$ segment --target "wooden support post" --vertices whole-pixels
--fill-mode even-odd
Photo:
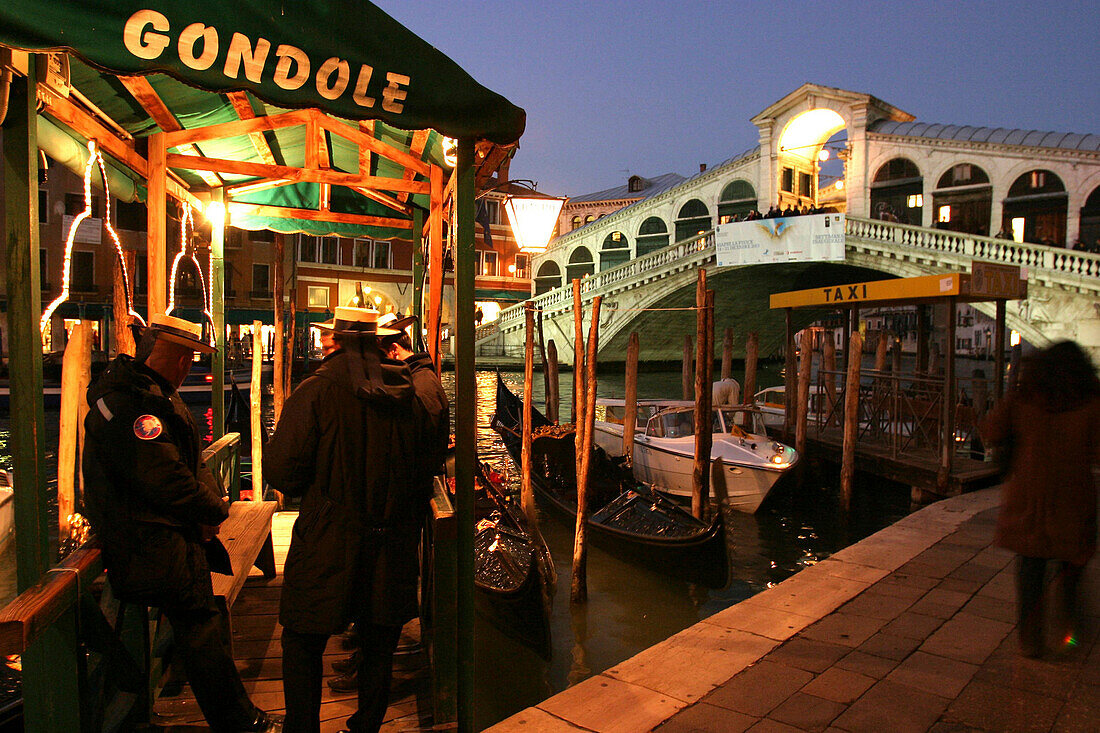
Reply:
[[[879,333],[878,341],[876,347],[875,366],[875,370],[879,372],[884,372],[886,368],[886,362],[889,340],[887,332],[884,330]]]
[[[553,423],[553,419],[549,417],[549,412],[550,380],[543,326],[543,312],[540,307],[537,311],[537,331],[539,355],[542,369],[544,388],[544,397],[547,407],[547,416]]]
[[[855,460],[855,450],[858,432],[859,412],[859,392],[861,359],[863,340],[859,332],[856,330],[851,333],[849,344],[849,356],[847,360],[847,374],[845,390],[842,457],[840,482],[841,490],[841,506],[846,513],[850,511]]]
[[[788,444],[793,443],[795,416],[795,411],[798,383],[795,358],[796,352],[791,308],[785,308],[786,335],[785,348],[785,372],[784,427],[783,431],[784,439]]]
[[[548,343],[547,366],[547,372],[549,376],[547,396],[547,418],[556,425],[559,421],[560,398],[559,393],[560,386],[559,377],[559,366],[556,345],[554,340],[550,339]]]
[[[475,209],[475,144],[473,139],[463,138],[458,141],[458,161],[453,173],[455,225],[451,235],[455,262],[455,307],[452,320],[456,339],[455,362],[455,414],[454,421],[456,438],[455,461],[458,570],[458,632],[459,644],[458,725],[461,733],[473,732],[474,728],[474,687],[475,673],[474,650],[474,547],[475,511],[474,480],[477,456],[476,385],[474,342],[475,331],[474,316],[476,262],[474,225]],[[442,292],[442,274],[440,270],[439,287]]]
[[[125,259],[126,271],[129,276],[130,282],[124,283],[122,264],[117,257],[113,259],[112,328],[112,340],[115,348],[113,353],[134,355],[135,345],[132,332],[129,327],[131,318],[128,313],[126,293],[128,287],[132,298],[133,278],[136,261],[136,251],[125,249],[122,254]]]
[[[584,359],[583,314],[579,279],[573,279],[572,284],[574,323],[573,393],[572,422],[580,429],[585,401]],[[580,455],[578,451],[577,456],[578,460]]]
[[[923,305],[917,305],[917,337],[916,360],[915,370],[917,375],[923,375],[928,373],[929,352],[928,347],[927,310],[929,306]]]
[[[91,351],[91,321],[81,320],[73,327],[63,355],[59,430],[57,486],[59,540],[63,546],[70,536],[72,515],[76,510],[76,489],[80,468],[79,434],[87,408],[86,396],[90,375]]]
[[[427,324],[428,338],[428,351],[434,361],[437,374],[441,371],[442,358],[441,349],[441,326],[444,282],[442,233],[443,221],[443,170],[436,165],[430,169],[430,193],[428,260],[428,268],[429,290]]]
[[[795,438],[795,448],[800,456],[805,456],[810,395],[810,378],[813,355],[813,350],[810,341],[812,341],[812,332],[807,329],[802,331],[802,337],[799,350],[799,371],[797,385],[797,416]]]
[[[1006,312],[1006,300],[996,300],[994,344],[994,399],[999,400],[1004,394],[1005,378]]]
[[[424,223],[424,211],[419,208],[413,208],[412,248],[413,255],[412,278],[412,315],[416,316],[415,331],[413,340],[414,350],[418,351],[423,339],[423,291],[425,272],[425,258],[423,233]]]
[[[626,360],[625,383],[625,397],[622,450],[628,465],[633,466],[634,441],[637,419],[637,389],[638,363],[640,347],[639,336],[637,332],[631,332],[629,339]]]
[[[167,203],[167,179],[166,150],[164,133],[158,131],[148,137],[147,254],[147,277],[148,317],[164,313],[167,306],[167,225],[166,219]]]
[[[749,333],[746,344],[745,369],[743,389],[743,404],[752,404],[757,390],[757,382],[756,382],[759,347],[759,335],[755,330]]]
[[[682,399],[687,400],[692,399],[693,389],[693,352],[692,337],[685,334],[684,338],[682,352]]]
[[[699,269],[697,273],[696,292],[696,350],[694,384],[694,449],[692,479],[692,514],[701,520],[705,512],[705,503],[709,495],[709,467],[712,437],[710,428],[711,422],[712,383],[708,381],[707,364],[713,360],[713,353],[708,354],[706,269]]]
[[[285,242],[283,233],[274,233],[274,290],[273,294],[274,306],[274,330],[276,342],[273,357],[273,384],[274,418],[277,425],[286,396],[285,370],[287,369],[286,360],[284,299],[285,295],[284,266]]]
[[[734,341],[734,333],[732,328],[726,328],[724,333],[722,359],[721,366],[721,379],[724,380],[732,378],[732,356]]]
[[[590,462],[592,453],[592,441],[597,383],[596,376],[599,318],[602,296],[596,296],[593,301],[586,356],[583,369],[585,386],[583,392],[585,402],[581,419],[577,421],[577,435],[575,444],[577,451],[577,513],[575,533],[571,590],[571,603],[584,603],[587,599],[586,565],[588,508],[587,495]]]
[[[825,427],[830,426],[840,418],[836,409],[836,353],[835,336],[832,331],[826,331],[823,340],[823,365],[824,375],[823,382],[826,398],[826,403],[830,418]]]
[[[252,326],[252,367],[250,393],[251,466],[252,486],[252,501],[262,501],[263,489],[262,464],[262,438],[261,405],[262,401],[261,374],[262,357],[264,348],[261,331],[262,323],[258,320],[254,320]]]
[[[940,472],[938,479],[939,489],[943,490],[947,488],[954,461],[955,445],[955,406],[956,402],[955,381],[957,301],[955,297],[949,297],[945,311],[945,343],[944,366],[942,446]]]
[[[534,320],[533,303],[529,300],[524,304],[525,318],[525,350],[522,439],[521,458],[521,506],[531,526],[536,526],[537,520],[534,495],[531,483],[532,462],[531,457],[533,397],[533,372]]]
[[[215,346],[217,351],[211,355],[212,438],[215,442],[225,434],[225,369],[227,354],[227,343],[225,323],[225,302],[224,293],[225,287],[224,236],[227,217],[220,221],[212,221],[211,226],[210,265],[211,277],[210,289],[212,325]],[[224,206],[225,201],[224,186],[211,191],[211,203],[217,203]]]

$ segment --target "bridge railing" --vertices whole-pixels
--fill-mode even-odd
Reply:
[[[581,279],[581,297],[589,297],[615,290],[618,284],[630,282],[647,273],[659,273],[668,270],[671,265],[682,264],[685,260],[706,259],[714,254],[714,232],[710,231],[655,251],[617,266]],[[546,313],[561,310],[567,310],[572,307],[572,287],[561,287],[531,298],[536,308]],[[519,304],[500,311],[497,321],[499,330],[507,330],[523,323],[524,305]]]

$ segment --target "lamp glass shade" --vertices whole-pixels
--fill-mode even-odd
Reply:
[[[537,197],[517,196],[508,196],[504,204],[514,237],[521,251],[528,252],[540,252],[546,249],[564,202],[561,198],[542,196]]]

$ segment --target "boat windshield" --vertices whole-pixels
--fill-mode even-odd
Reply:
[[[694,416],[692,410],[679,410],[662,412],[649,420],[647,427],[647,434],[653,437],[668,438],[677,438],[694,435],[695,431],[694,424]]]
[[[766,431],[763,421],[763,417],[758,411],[732,408],[726,408],[719,410],[725,430],[716,428],[715,432],[725,432],[736,435],[741,432],[745,431],[756,434],[765,435]]]

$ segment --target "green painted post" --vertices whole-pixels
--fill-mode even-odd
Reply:
[[[212,440],[216,441],[224,435],[225,412],[224,389],[224,374],[226,350],[224,291],[224,235],[228,214],[220,221],[212,221],[210,250],[211,266],[211,297],[213,327],[217,351],[211,357],[212,385]],[[220,187],[211,190],[211,204],[220,204],[224,206],[224,188]]]
[[[15,500],[17,583],[20,593],[38,582],[52,564],[48,536],[49,517],[47,508],[43,442],[45,434],[42,394],[42,342],[38,324],[42,313],[39,283],[38,170],[35,55],[28,60],[28,76],[12,78],[2,146],[7,266],[7,285],[9,337],[10,415],[17,416],[12,425],[10,442],[17,487]],[[23,672],[24,726],[28,733],[80,730],[79,694],[75,611],[70,607],[22,655]]]
[[[475,673],[474,654],[474,481],[476,454],[476,384],[474,358],[474,292],[476,261],[474,245],[475,183],[473,163],[475,142],[471,139],[461,139],[459,143],[455,193],[455,279],[456,301],[452,328],[456,335],[455,386],[455,457],[458,572],[458,727],[464,733],[475,731],[473,698]]]
[[[423,289],[425,269],[423,232],[424,214],[423,209],[413,208],[413,227],[412,238],[413,258],[412,279],[413,283],[412,306],[412,312],[417,318],[417,329],[423,329],[423,322],[421,318],[423,307]],[[414,339],[414,345],[420,342],[420,338]]]

